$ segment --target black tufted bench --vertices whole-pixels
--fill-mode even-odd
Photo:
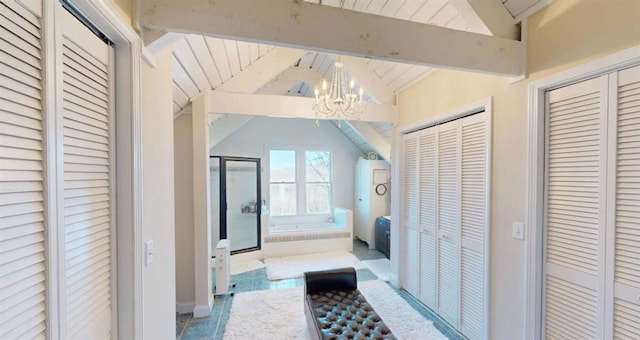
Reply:
[[[305,314],[312,339],[397,339],[384,323],[357,288],[356,272],[354,268],[342,268],[332,270],[309,272],[305,272]]]

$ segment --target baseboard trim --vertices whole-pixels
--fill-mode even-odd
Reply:
[[[176,306],[176,310],[178,314],[189,314],[193,312],[195,307],[195,303],[191,302],[189,303],[177,303]]]
[[[201,318],[206,317],[210,315],[212,310],[214,299],[213,301],[213,296],[212,294],[209,298],[208,305],[196,305],[193,309],[193,317],[196,318]]]

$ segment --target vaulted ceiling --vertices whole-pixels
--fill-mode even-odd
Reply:
[[[366,91],[366,101],[372,103],[393,103],[395,93],[434,72],[439,68],[424,64],[413,56],[407,56],[407,63],[393,60],[399,58],[381,56],[374,50],[369,58],[358,58],[324,52],[327,48],[322,46],[317,50],[303,49],[286,54],[291,59],[269,79],[257,79],[254,87],[249,86],[251,93],[311,97],[314,89],[324,79],[330,79],[333,69],[333,63],[339,59],[345,64],[345,69]],[[340,19],[335,15],[352,11],[370,14],[366,17],[353,17],[356,23],[383,20],[377,18],[386,17],[422,24],[426,27],[443,27],[451,30],[441,32],[446,35],[453,31],[470,32],[510,39],[516,34],[514,28],[517,22],[548,0],[305,0],[305,2],[341,9],[330,13],[339,26]],[[226,84],[251,69],[270,66],[263,60],[266,55],[284,49],[271,44],[250,42],[263,34],[257,26],[258,32],[249,31],[247,41],[218,38],[214,32],[210,35],[188,34],[172,35],[170,39],[173,44],[174,114],[189,111],[190,100],[209,90],[234,91],[224,88]],[[149,0],[144,0],[141,22],[143,26],[156,30],[171,31],[174,24],[177,31],[204,31],[212,26],[193,24],[187,19],[163,17],[160,9]],[[371,151],[380,152],[369,145],[365,137],[373,132],[389,144],[392,123],[371,123],[363,134],[361,124],[348,124],[341,129],[365,152]],[[266,0],[242,1],[228,2],[224,9],[229,11],[225,18],[234,13],[239,24],[251,17],[239,15],[233,6],[244,4],[264,4]],[[179,2],[186,7],[190,6],[208,9],[205,0],[184,0]],[[420,44],[420,37],[410,31],[402,39]],[[477,65],[480,72],[491,72],[491,65]],[[299,35],[309,34],[304,28],[307,22],[302,22]],[[239,38],[246,31],[244,27],[237,27]],[[320,41],[316,35],[322,36],[323,32],[316,32],[311,41]],[[212,120],[221,119],[223,115],[214,115]],[[192,15],[189,11],[175,15]],[[462,68],[473,69],[472,63]],[[348,55],[353,55],[355,51],[344,51]],[[459,67],[452,63],[443,67]],[[167,11],[176,9],[168,5]],[[302,9],[290,13],[303,13]],[[333,22],[326,22],[328,29]],[[287,34],[283,34],[283,40],[287,40]],[[289,36],[290,41],[298,38]],[[261,21],[256,16],[253,21]],[[434,45],[438,44],[436,35]],[[391,23],[403,23],[397,20]],[[277,46],[281,41],[274,41]]]

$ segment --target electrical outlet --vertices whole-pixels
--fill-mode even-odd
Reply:
[[[153,240],[149,240],[145,242],[145,266],[148,266],[153,263],[154,253],[153,244]]]
[[[514,222],[513,225],[512,234],[513,239],[524,240],[524,223],[518,222]]]

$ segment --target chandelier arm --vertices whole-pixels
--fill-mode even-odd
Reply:
[[[313,109],[316,113],[318,119],[322,114],[326,118],[334,119],[334,117],[340,120],[347,118],[356,117],[359,121],[363,110],[362,94],[359,98],[354,92],[354,83],[353,79],[347,82],[342,63],[336,62],[334,65],[333,76],[329,85],[325,80],[322,86],[322,96],[317,88],[315,92],[316,99],[313,105]],[[359,92],[362,93],[362,88]]]

